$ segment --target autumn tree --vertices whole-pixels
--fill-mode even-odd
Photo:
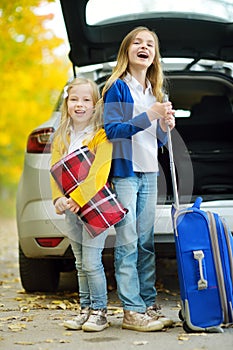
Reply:
[[[0,27],[1,31],[0,44],[0,64],[1,70],[0,91],[1,107],[0,130],[0,159],[1,163],[0,182],[0,194],[1,198],[11,195],[17,186],[22,170],[25,147],[28,134],[36,127],[49,118],[59,94],[68,77],[68,72],[70,64],[67,58],[67,53],[61,56],[57,55],[55,51],[63,42],[63,40],[55,36],[54,32],[45,28],[45,23],[53,18],[52,14],[43,15],[38,15],[36,9],[50,1],[28,0],[1,0],[0,7]]]

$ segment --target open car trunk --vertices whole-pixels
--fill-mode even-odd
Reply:
[[[193,197],[192,201],[198,196],[202,196],[204,200],[213,200],[233,198],[233,115],[231,102],[232,94],[232,79],[227,80],[220,75],[211,73],[211,80],[207,72],[200,73],[194,72],[179,74],[172,73],[169,77],[170,93],[170,98],[173,103],[174,107],[177,111],[176,128],[172,133],[174,157],[176,168],[178,183],[178,188],[181,202],[187,202],[187,197]],[[167,191],[166,201],[169,201],[173,196],[168,151],[163,148],[159,154],[160,166],[159,189],[159,202],[164,201],[164,191]]]
[[[167,73],[169,82],[168,91],[176,113],[176,127],[172,133],[174,157],[176,167],[180,202],[187,203],[194,200],[197,196],[201,196],[207,201],[233,199],[233,139],[232,135],[233,125],[233,116],[232,112],[233,92],[232,66],[233,58],[233,26],[231,13],[232,5],[226,1],[210,1],[209,6],[200,6],[191,0],[182,5],[177,2],[175,9],[167,4],[166,10],[160,3],[143,0],[136,2],[134,7],[129,9],[125,6],[116,11],[111,11],[112,6],[111,2],[106,2],[104,8],[99,5],[104,3],[100,0],[60,0],[70,46],[69,56],[75,71],[77,67],[99,64],[107,64],[116,60],[118,50],[123,37],[131,30],[137,26],[145,26],[157,33],[159,38],[161,58],[166,59],[192,59],[191,63],[178,71],[174,71],[174,67]],[[173,200],[173,194],[168,153],[164,146],[159,152],[160,174],[158,179],[159,187],[158,203],[165,203],[170,204]],[[217,62],[218,67],[201,66],[201,60]],[[94,21],[90,22],[88,18],[88,5],[92,12]],[[221,70],[221,63],[229,64],[229,72],[226,67]],[[104,74],[99,80],[99,85],[104,84],[105,78]],[[99,21],[98,14],[109,13]]]

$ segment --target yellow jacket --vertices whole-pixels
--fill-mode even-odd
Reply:
[[[85,145],[95,154],[95,158],[92,164],[87,177],[75,190],[70,193],[70,197],[82,208],[107,182],[110,170],[112,157],[112,145],[110,141],[108,141],[107,137],[103,128],[102,127],[95,135],[92,140]],[[55,164],[58,161],[64,156],[60,155],[57,139],[55,138],[53,142],[52,152],[51,159],[51,165]],[[53,202],[60,197],[64,196],[52,176],[50,176],[52,195]]]

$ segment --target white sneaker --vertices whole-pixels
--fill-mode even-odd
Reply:
[[[102,309],[98,310],[92,310],[90,311],[90,315],[87,321],[83,324],[82,329],[84,331],[94,332],[95,331],[101,331],[108,327],[109,325],[107,319],[107,312],[105,309]]]
[[[82,325],[87,321],[90,314],[90,310],[89,307],[88,307],[81,309],[79,314],[74,318],[72,320],[68,320],[64,321],[64,324],[63,324],[66,328],[74,330],[80,330],[82,329]]]

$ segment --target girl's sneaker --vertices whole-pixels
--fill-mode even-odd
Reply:
[[[147,308],[146,313],[151,317],[158,320],[163,323],[164,327],[172,327],[173,323],[173,321],[167,317],[163,315],[161,311],[161,307],[159,305],[155,304]]]
[[[107,313],[106,309],[102,309],[98,310],[92,310],[90,311],[90,315],[87,321],[83,324],[82,329],[84,331],[94,332],[97,331],[101,331],[108,327],[109,325],[107,319]]]
[[[64,324],[63,324],[66,328],[74,330],[81,330],[84,323],[87,321],[90,314],[90,308],[88,307],[81,309],[79,314],[74,318],[71,320],[64,321]]]
[[[125,329],[144,332],[155,331],[160,331],[164,327],[163,323],[156,319],[151,317],[146,313],[140,313],[128,310],[124,310],[124,316],[122,326],[123,329]]]

